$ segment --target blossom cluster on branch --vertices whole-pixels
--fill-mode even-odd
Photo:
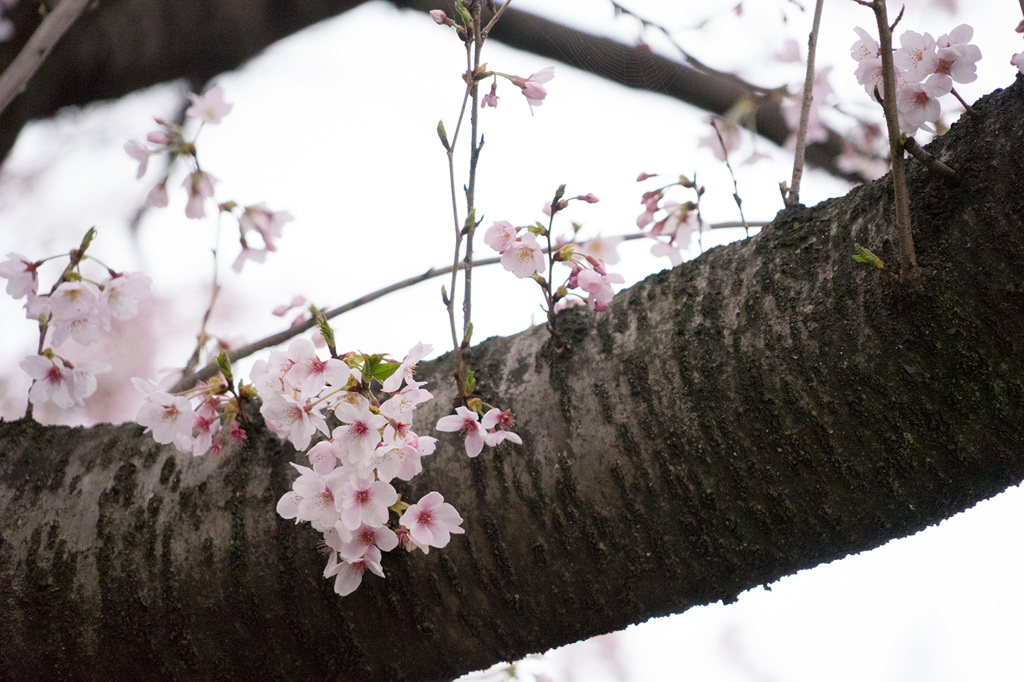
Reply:
[[[980,49],[969,42],[973,35],[973,27],[963,23],[948,34],[944,34],[935,39],[928,33],[922,34],[908,30],[900,35],[900,48],[894,49],[893,58],[896,71],[896,98],[900,130],[910,136],[919,129],[934,130],[930,125],[938,120],[941,112],[939,98],[954,91],[953,82],[964,84],[976,81],[976,62],[981,59]],[[861,27],[854,28],[860,39],[851,46],[851,56],[857,63],[856,78],[870,96],[878,98],[891,96],[884,92],[881,47],[874,37]]]

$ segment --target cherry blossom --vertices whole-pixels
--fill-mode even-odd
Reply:
[[[38,286],[38,278],[37,269],[41,263],[34,262],[19,254],[11,252],[7,254],[7,260],[0,264],[0,277],[8,280],[5,291],[14,298],[18,299],[29,294],[35,294]]]
[[[417,363],[421,360],[433,350],[432,346],[421,342],[416,344],[408,353],[394,373],[383,382],[382,389],[389,393],[395,393],[401,386],[403,381],[407,384],[413,383],[413,376]]]
[[[485,442],[485,433],[478,420],[479,415],[466,407],[461,406],[456,408],[456,414],[440,418],[435,427],[437,431],[452,432],[458,432],[465,440],[465,446],[468,457],[474,458],[479,455]]]
[[[510,79],[514,85],[521,88],[523,93],[531,107],[541,105],[546,97],[547,93],[543,85],[554,78],[554,67],[550,66],[544,68],[525,79],[514,76]]]
[[[504,268],[512,273],[518,278],[527,278],[543,270],[546,264],[543,251],[533,233],[525,232],[501,255],[501,263]]]
[[[484,238],[484,242],[494,250],[503,253],[510,249],[515,241],[520,228],[514,227],[507,221],[496,221],[485,233]]]
[[[188,200],[185,213],[188,218],[196,219],[205,217],[205,209],[204,204],[205,200],[212,197],[214,193],[213,183],[216,182],[216,178],[210,174],[197,170],[186,177],[183,185],[188,191]]]
[[[408,529],[409,537],[427,554],[430,547],[443,548],[449,543],[451,534],[461,534],[465,532],[460,526],[463,520],[454,507],[445,501],[441,494],[435,491],[429,493],[405,511],[400,520],[400,524]]]
[[[125,151],[129,156],[138,161],[137,175],[137,179],[141,179],[147,170],[150,151],[135,140],[129,140],[124,146]]]
[[[138,389],[147,394],[145,401],[138,411],[135,421],[146,428],[147,432],[151,432],[155,442],[162,444],[174,443],[184,450],[191,451],[192,430],[195,414],[189,400],[182,396],[175,396],[158,389],[154,384],[145,382],[140,379],[132,379]]]
[[[309,445],[312,435],[318,430],[326,435],[330,433],[323,416],[311,406],[301,402],[291,395],[280,393],[270,393],[264,397],[260,411],[270,429],[276,434],[290,440],[297,450],[305,450]]]
[[[340,480],[335,487],[334,494],[341,513],[341,524],[352,532],[365,523],[374,526],[381,526],[388,521],[388,508],[397,501],[398,495],[393,486],[386,482],[374,480],[372,476],[362,476],[353,473]]]
[[[109,315],[118,320],[127,320],[133,318],[137,314],[139,301],[149,296],[152,280],[147,275],[140,273],[129,273],[112,275],[101,284],[101,293],[99,303]]]
[[[375,546],[370,546],[364,555],[352,561],[337,561],[337,554],[333,553],[324,574],[325,578],[336,575],[334,587],[336,593],[343,597],[355,591],[361,583],[363,572],[367,567],[374,573],[383,578],[384,574],[380,563],[382,556],[380,550]]]
[[[158,208],[166,207],[169,203],[169,197],[167,191],[165,179],[153,187],[146,196],[145,205]]]
[[[1010,61],[1011,65],[1015,66],[1021,74],[1024,74],[1024,52],[1016,53],[1011,57]]]
[[[481,100],[481,108],[490,107],[497,108],[499,99],[496,93],[497,83],[495,79],[492,83],[489,93],[483,96]]]
[[[221,119],[231,111],[233,104],[224,103],[224,92],[221,86],[215,85],[207,90],[202,96],[192,93],[188,93],[188,98],[192,101],[192,105],[186,110],[186,116],[190,118],[197,118],[205,123],[216,124],[220,123]]]
[[[381,415],[371,412],[369,402],[361,396],[357,396],[356,400],[352,402],[342,402],[335,409],[335,416],[345,424],[334,429],[333,436],[340,446],[350,449],[354,461],[358,461],[374,449],[381,440],[381,431],[387,423],[387,419]]]
[[[34,406],[50,401],[64,410],[82,402],[96,391],[96,382],[94,373],[108,371],[111,367],[103,363],[85,363],[75,368],[58,357],[42,355],[29,355],[18,364],[34,380],[29,395],[29,400]]]

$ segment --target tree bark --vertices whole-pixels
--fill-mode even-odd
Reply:
[[[216,75],[237,68],[271,44],[306,27],[364,4],[364,0],[104,0],[68,32],[24,91],[0,117],[0,162],[5,159],[22,128],[31,120],[53,116],[60,108],[120,97],[142,88],[183,77],[196,91]],[[510,46],[556,60],[630,87],[658,92],[721,116],[751,93],[734,78],[713,75],[659,56],[640,54],[634,48],[514,9],[507,11],[490,36]],[[36,2],[22,1],[11,16],[16,25],[15,39],[0,45],[0,71],[10,63],[39,22]],[[808,147],[807,160],[837,176],[857,182],[862,178],[839,168],[836,161],[843,150],[842,137],[830,130],[828,141]],[[756,132],[781,146],[790,133],[776,102],[763,97],[756,118]],[[450,0],[390,0],[395,6],[424,12],[443,6],[454,16]]]
[[[543,327],[481,343],[471,355],[483,399],[514,410],[523,446],[504,446],[469,460],[457,435],[446,433],[405,499],[437,489],[464,515],[466,534],[426,556],[396,551],[385,557],[386,580],[367,575],[355,594],[339,599],[325,579],[315,531],[278,518],[273,507],[293,479],[293,450],[258,428],[240,453],[194,459],[153,443],[136,424],[67,429],[20,421],[0,424],[0,671],[13,680],[72,678],[438,680],[719,599],[729,602],[744,590],[922,529],[1024,480],[1024,237],[1024,161],[1024,82],[987,97],[928,150],[957,171],[962,184],[953,189],[911,160],[909,174],[916,241],[927,275],[909,285],[850,258],[856,241],[895,264],[892,190],[888,177],[813,208],[790,207],[759,234],[652,277],[618,295],[603,315],[572,309],[557,317],[569,350],[553,357]],[[420,412],[422,433],[451,407],[450,356],[420,367],[438,398]]]

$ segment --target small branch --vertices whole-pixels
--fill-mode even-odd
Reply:
[[[92,0],[63,0],[46,16],[20,52],[0,77],[0,113],[2,113],[16,96],[21,93],[51,51],[67,31],[83,13]]]
[[[908,137],[904,143],[904,148],[913,156],[931,171],[936,173],[953,186],[959,186],[960,180],[955,171],[950,167],[936,158],[919,145],[913,137]]]
[[[465,267],[464,263],[456,267],[449,266],[429,269],[423,273],[399,281],[346,303],[323,311],[325,318],[331,319],[371,303],[387,295],[434,278],[455,273]],[[233,363],[263,350],[277,346],[317,326],[317,322],[314,317],[272,335],[228,352],[228,360]],[[215,363],[211,363],[193,374],[185,375],[175,383],[170,392],[175,393],[191,388],[198,381],[209,379],[219,371]],[[708,229],[718,229],[744,227],[765,227],[768,222],[744,223],[733,221],[710,224]],[[500,256],[475,260],[474,267],[490,266],[500,263]],[[647,233],[633,233],[623,236],[623,241],[629,241],[647,238]]]
[[[738,209],[743,226],[746,232],[746,236],[749,237],[749,229],[743,213],[742,204],[742,200],[738,192],[738,184],[733,169],[729,160],[728,150],[725,143],[722,134],[713,118],[711,123],[719,142],[722,147],[724,160],[733,182],[734,188],[733,197]]]
[[[808,41],[807,67],[803,93],[800,121],[797,133],[793,170],[790,189],[784,198],[784,205],[793,207],[799,203],[799,190],[804,166],[807,131],[811,106],[813,98],[813,90],[815,78],[815,66],[816,44],[819,30],[823,0],[817,0],[811,29]]]
[[[884,94],[882,102],[890,145],[890,158],[895,199],[896,227],[899,246],[901,280],[916,277],[919,269],[917,265],[912,233],[908,191],[905,172],[904,153],[900,138],[896,97],[895,70],[893,60],[892,35],[887,16],[885,0],[873,0],[872,7],[876,16],[879,35],[883,75]]]
[[[977,116],[977,112],[961,97],[954,87],[951,92],[957,100],[961,103],[965,110],[969,115],[973,117]],[[1020,1],[1024,4],[1024,0]]]

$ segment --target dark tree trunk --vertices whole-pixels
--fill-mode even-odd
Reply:
[[[1024,284],[1023,192],[1024,85],[1019,81],[986,99],[929,149],[959,172],[961,186],[953,189],[912,161],[910,178],[918,253],[928,275],[908,286],[850,258],[855,240],[895,265],[892,197],[887,178],[811,209],[790,208],[754,238],[719,249],[622,292],[604,315],[571,310],[559,317],[569,352],[552,360],[543,327],[482,343],[472,355],[484,399],[514,409],[524,441],[468,460],[457,437],[446,433],[408,499],[439,489],[464,515],[466,534],[426,556],[393,551],[385,560],[386,581],[368,575],[354,596],[338,598],[323,578],[316,533],[276,517],[273,506],[291,484],[293,451],[259,430],[243,451],[223,458],[191,458],[155,444],[134,425],[72,428],[0,423],[0,671],[15,680],[68,678],[437,680],[718,599],[728,601],[747,588],[917,531],[1024,480]],[[422,369],[439,396],[420,426],[427,426],[451,405],[450,366],[445,358]]]
[[[51,116],[63,107],[120,97],[138,89],[180,78],[187,79],[195,90],[220,73],[237,68],[271,44],[306,27],[364,4],[364,0],[103,0],[71,29],[24,91],[0,117],[0,163],[7,156],[22,127],[31,120]],[[565,63],[629,87],[655,91],[720,115],[751,93],[734,78],[713,75],[655,55],[642,55],[629,46],[576,30],[511,8],[490,35],[505,44]],[[16,39],[0,44],[0,71],[9,64],[39,22],[36,2],[22,1],[12,16],[17,25]],[[756,119],[757,132],[780,145],[790,134],[776,101],[763,97]],[[842,139],[832,131],[827,142],[809,146],[807,160],[840,177],[857,180],[857,175],[842,171],[836,163],[842,151]],[[452,16],[450,0],[389,0],[394,5],[423,12],[445,7]],[[386,26],[372,29],[386,35]],[[424,31],[432,26],[425,20]]]

